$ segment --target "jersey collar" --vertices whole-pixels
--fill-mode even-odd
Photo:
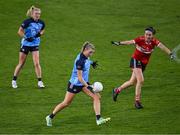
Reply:
[[[36,21],[31,17],[30,18],[33,22],[39,22],[39,19]]]
[[[89,59],[82,53],[81,52],[80,56],[85,59]]]

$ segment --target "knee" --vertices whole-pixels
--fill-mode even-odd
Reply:
[[[129,83],[131,86],[135,84],[137,82],[130,80],[129,79]]]
[[[25,62],[20,62],[20,64],[19,62],[17,66],[21,68],[24,66]]]
[[[100,101],[100,99],[101,97],[97,95],[94,95],[93,100],[96,101]]]
[[[70,105],[70,102],[62,102],[63,106],[66,107]]]
[[[136,79],[130,79],[128,82],[130,86],[135,85],[137,83]]]
[[[36,67],[40,67],[40,65],[37,61],[37,63],[34,63],[35,68]]]
[[[101,100],[101,95],[98,95],[99,100]]]
[[[144,79],[139,79],[141,80],[137,80],[137,84],[138,83],[142,85],[144,84]]]

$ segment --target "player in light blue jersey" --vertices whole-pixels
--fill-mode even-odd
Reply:
[[[24,21],[20,27],[18,31],[18,35],[23,38],[22,39],[21,42],[21,46],[19,56],[19,62],[15,69],[13,78],[12,83],[12,87],[14,88],[18,88],[17,83],[16,81],[21,69],[25,63],[28,53],[31,52],[32,54],[35,70],[38,81],[38,86],[39,88],[43,88],[45,87],[42,81],[41,71],[41,67],[39,61],[39,53],[40,37],[44,32],[45,24],[41,19],[40,21],[41,10],[38,8],[34,6],[33,6],[28,10],[27,15],[29,18]]]
[[[91,61],[89,57],[91,57],[95,51],[95,47],[90,43],[89,42],[85,42],[85,44],[83,45],[81,53],[76,57],[73,68],[71,77],[69,81],[67,91],[65,96],[64,101],[63,101],[55,107],[52,113],[46,117],[47,126],[52,126],[52,120],[56,114],[62,110],[66,107],[70,105],[76,94],[82,91],[93,99],[93,103],[94,109],[96,116],[96,121],[97,125],[99,125],[105,123],[111,119],[109,118],[107,118],[105,119],[101,117],[100,104],[100,94],[98,93],[94,93],[92,88],[90,84],[89,83],[89,72],[91,64],[95,69],[97,65],[97,61],[93,62],[94,61]]]

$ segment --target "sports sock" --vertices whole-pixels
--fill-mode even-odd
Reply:
[[[16,81],[17,80],[17,76],[13,76],[13,80]]]
[[[55,113],[54,115],[53,113],[48,116],[52,119],[53,119],[55,115]]]
[[[96,119],[99,120],[101,117],[101,115],[96,115]]]
[[[42,81],[42,78],[38,78],[38,81]]]
[[[118,94],[123,90],[120,86],[119,88],[117,88],[115,92]]]

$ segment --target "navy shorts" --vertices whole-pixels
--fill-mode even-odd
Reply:
[[[69,82],[68,85],[67,90],[68,92],[76,94],[82,91],[82,88],[85,86],[78,86],[74,85]]]
[[[81,92],[84,86],[78,86],[71,84],[71,82],[68,83],[67,91],[71,93],[77,94],[77,93]],[[87,83],[89,85],[90,85],[88,81]]]
[[[144,72],[146,67],[146,64],[144,64],[140,61],[133,58],[131,58],[130,63],[130,67],[133,68],[141,68],[142,70],[142,72]]]
[[[28,46],[23,46],[20,48],[20,52],[24,53],[24,54],[28,55],[29,52],[38,51],[39,51],[39,47],[37,46],[30,47]]]

